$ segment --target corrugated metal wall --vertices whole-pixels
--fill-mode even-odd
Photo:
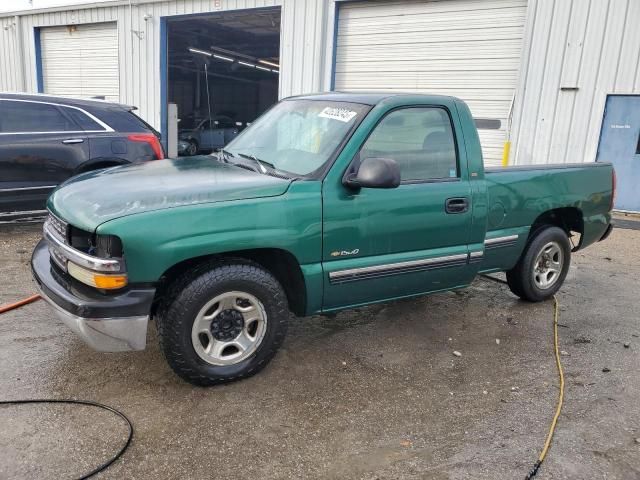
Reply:
[[[530,0],[525,37],[529,39],[524,55],[519,88],[514,109],[512,163],[527,164],[586,162],[595,161],[605,102],[607,93],[640,93],[640,0]]]
[[[139,114],[156,128],[161,127],[160,82],[160,18],[165,16],[276,6],[282,6],[280,97],[302,93],[322,90],[325,58],[327,1],[323,0],[178,0],[158,2],[139,0],[130,8],[128,2],[115,2],[106,6],[68,10],[61,9],[21,16],[25,71],[24,86],[18,70],[20,63],[17,59],[19,28],[2,28],[14,22],[14,17],[0,17],[0,91],[37,91],[36,62],[34,31],[36,27],[117,21],[118,28],[120,77],[120,102],[139,106]],[[142,40],[131,30],[143,32]],[[146,22],[143,17],[148,13],[153,17]]]
[[[606,93],[640,93],[640,0],[530,0],[525,27],[525,45],[513,113],[511,163],[583,162],[595,159]],[[336,0],[176,0],[168,1],[136,0],[130,16],[128,2],[116,1],[98,7],[70,10],[59,9],[21,16],[16,25],[16,17],[0,17],[0,90],[19,90],[36,91],[34,27],[114,21],[118,22],[120,77],[120,101],[138,106],[142,116],[156,127],[160,127],[160,16],[282,5],[282,19],[280,97],[327,89],[331,78],[334,8]],[[139,39],[131,30],[144,31],[144,39]],[[21,51],[24,56],[24,83],[20,59]],[[145,23],[144,14],[151,14],[152,18]],[[25,47],[20,50],[20,39]]]
[[[20,24],[15,17],[5,17],[0,19],[0,91],[18,91],[23,90],[22,81],[22,72],[20,66],[19,52],[20,50]]]

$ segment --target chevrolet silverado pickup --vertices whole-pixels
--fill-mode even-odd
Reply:
[[[48,201],[49,215],[32,258],[32,271],[41,293],[61,319],[94,349],[105,351],[144,350],[149,319],[155,319],[162,351],[176,374],[196,385],[211,385],[250,376],[264,367],[281,346],[290,316],[323,314],[368,304],[467,287],[480,273],[505,272],[510,290],[525,301],[538,302],[552,297],[566,279],[571,253],[609,236],[616,177],[610,164],[600,163],[484,168],[479,136],[468,106],[457,98],[433,95],[332,93],[295,97],[279,102],[216,155],[108,168],[76,176],[55,190]]]

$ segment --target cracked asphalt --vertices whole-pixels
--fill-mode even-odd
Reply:
[[[122,459],[96,478],[111,479],[379,479],[492,479],[523,478],[539,455],[557,401],[558,381],[552,354],[552,303],[528,304],[520,301],[503,286],[480,278],[466,290],[346,311],[333,318],[316,317],[293,320],[283,349],[262,373],[245,381],[207,389],[185,384],[170,371],[159,350],[154,328],[150,329],[146,352],[106,355],[91,351],[56,319],[42,300],[0,316],[0,400],[27,398],[76,398],[102,402],[124,411],[136,425],[133,443]],[[560,339],[567,382],[565,405],[551,450],[537,479],[640,479],[640,327],[638,301],[640,278],[640,231],[616,229],[609,239],[574,255],[568,280],[560,292]],[[87,407],[25,405],[0,407],[0,479],[45,479],[74,478],[100,464],[125,441],[126,424],[109,413]],[[2,226],[0,230],[0,305],[35,293],[27,262],[41,232],[37,226]]]

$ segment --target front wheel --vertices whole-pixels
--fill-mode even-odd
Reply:
[[[191,139],[190,141],[189,139],[188,145],[186,150],[187,156],[196,156],[199,150],[199,146],[197,142],[195,140]]]
[[[271,360],[285,337],[289,314],[285,293],[276,279],[259,265],[239,260],[234,262],[218,262],[201,267],[177,280],[169,290],[168,299],[159,311],[157,321],[161,347],[170,366],[181,377],[192,384],[207,386],[245,378],[258,372]]]
[[[561,228],[550,226],[537,231],[530,240],[516,266],[507,272],[507,281],[511,291],[522,299],[533,302],[543,301],[553,296],[562,285],[567,275],[570,264],[571,248],[567,235]]]

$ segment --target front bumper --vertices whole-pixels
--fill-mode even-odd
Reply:
[[[179,140],[178,144],[177,151],[179,155],[185,155],[189,146],[189,142],[184,140]]]
[[[138,350],[143,350],[146,345],[147,326],[152,302],[155,294],[155,288],[140,289],[130,288],[123,292],[106,295],[83,285],[79,285],[52,265],[47,242],[42,239],[33,252],[31,263],[33,275],[42,298],[49,303],[60,320],[83,339],[93,349],[105,352],[116,352]]]

